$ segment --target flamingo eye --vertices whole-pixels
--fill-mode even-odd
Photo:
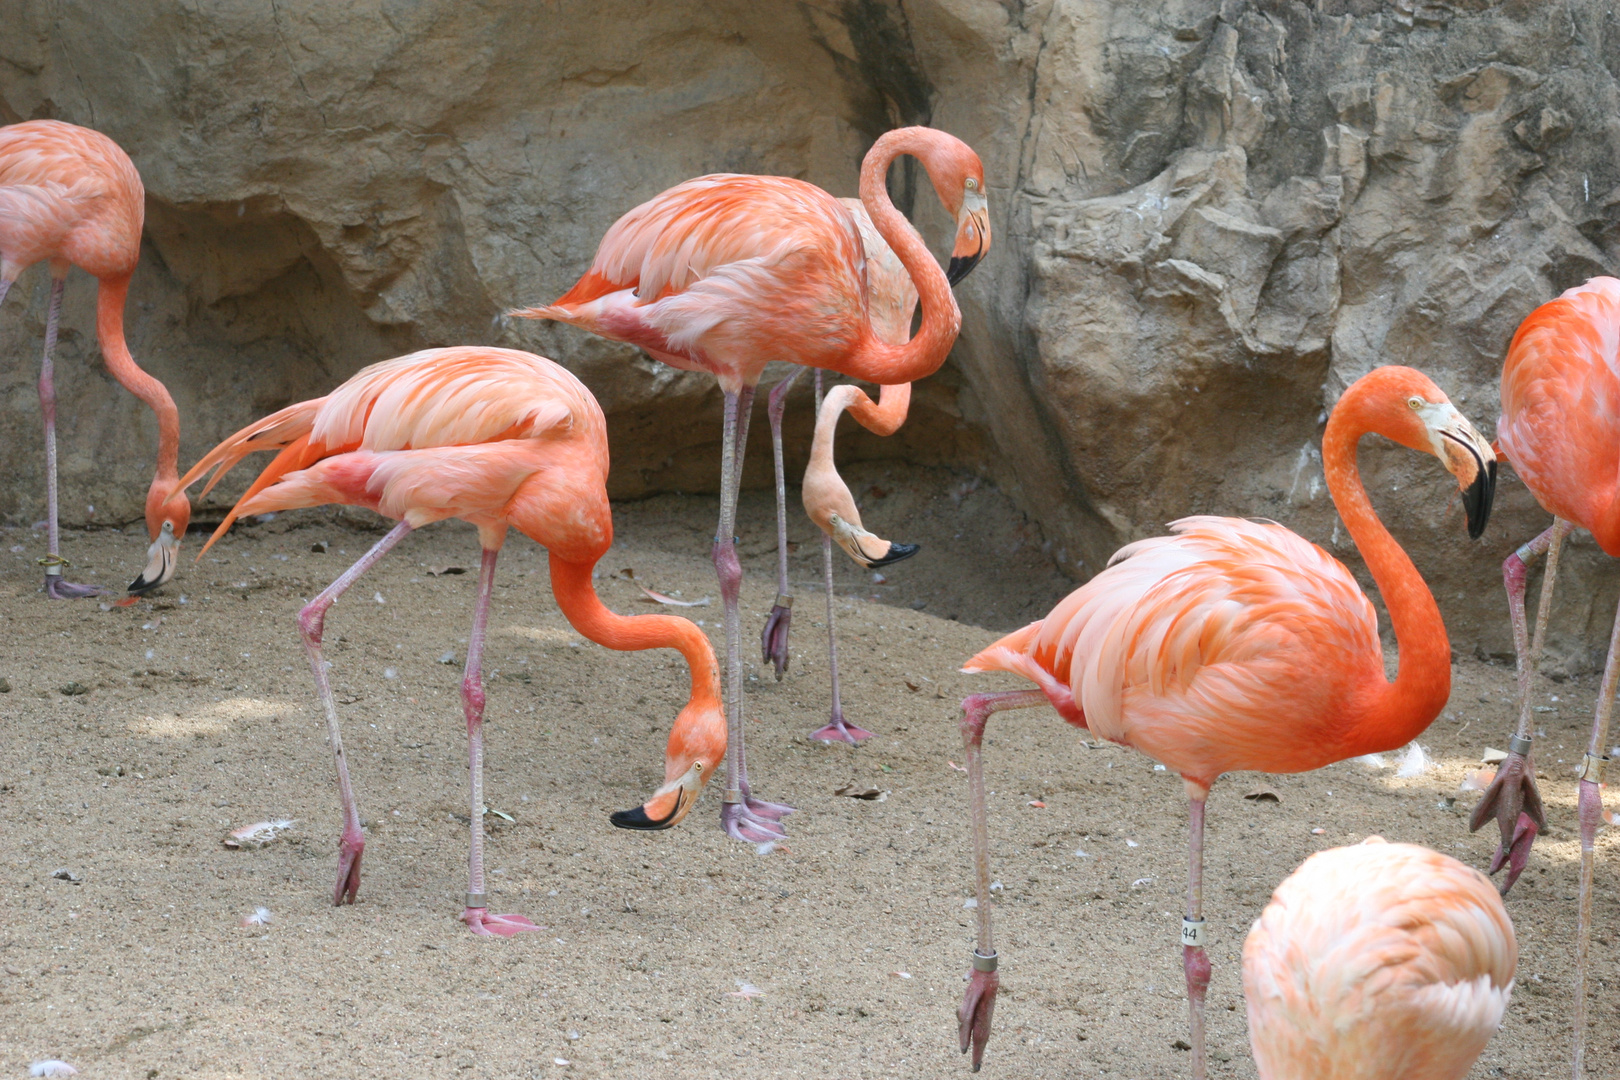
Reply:
[[[970,177],[965,180],[965,186],[968,191],[973,191],[977,189],[977,182],[975,178]]]
[[[1418,410],[1422,408],[1425,402],[1420,396],[1414,396],[1408,399],[1408,406],[1414,410]]]

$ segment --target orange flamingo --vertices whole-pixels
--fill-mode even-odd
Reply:
[[[1278,524],[1207,516],[1172,523],[1177,535],[1140,541],[1121,549],[1103,572],[1060,602],[1050,615],[994,643],[967,662],[962,670],[1015,672],[1039,684],[1040,690],[974,695],[963,702],[978,887],[979,940],[972,978],[959,1015],[962,1050],[982,1056],[997,987],[990,915],[983,770],[978,751],[985,723],[992,712],[1050,702],[1064,719],[1105,739],[1138,749],[1181,775],[1190,801],[1190,876],[1187,912],[1180,931],[1191,1016],[1195,1078],[1204,1077],[1204,997],[1210,975],[1202,913],[1202,844],[1205,803],[1213,780],[1229,771],[1299,772],[1409,743],[1439,714],[1450,693],[1450,647],[1436,603],[1414,565],[1378,519],[1359,479],[1355,448],[1369,432],[1439,457],[1463,489],[1468,531],[1476,539],[1485,527],[1494,493],[1495,458],[1488,444],[1426,376],[1407,367],[1383,367],[1359,379],[1339,398],[1323,436],[1324,470],[1336,507],[1385,600],[1399,647],[1398,676],[1387,682],[1374,610],[1349,570],[1327,553]]]
[[[508,349],[462,347],[424,351],[369,366],[325,397],[293,405],[237,432],[208,453],[180,481],[185,488],[217,466],[204,494],[244,456],[262,449],[279,450],[203,548],[205,552],[239,515],[335,503],[365,506],[400,523],[299,613],[299,626],[326,718],[337,767],[344,822],[333,903],[353,902],[358,888],[364,841],[321,647],[325,613],[343,592],[412,530],[455,517],[477,526],[483,553],[462,691],[469,740],[471,833],[467,905],[461,916],[475,933],[509,935],[537,928],[522,916],[492,915],[487,910],[483,864],[483,770],[481,656],[498,553],[511,526],[548,549],[552,591],[563,614],[582,635],[610,649],[633,650],[667,647],[681,651],[690,669],[692,691],[667,740],[665,782],[643,806],[611,815],[614,825],[639,829],[667,829],[685,817],[726,749],[717,664],[706,636],[687,619],[664,615],[619,616],[602,605],[592,586],[592,568],[612,544],[612,520],[605,486],[609,463],[604,417],[596,400],[574,376],[548,359]]]
[[[724,605],[727,647],[726,680],[729,738],[722,826],[734,839],[767,844],[785,836],[780,820],[792,808],[753,798],[746,771],[738,611],[741,571],[735,549],[735,510],[749,415],[758,379],[769,361],[780,360],[886,384],[910,382],[937,371],[957,336],[961,316],[949,289],[982,257],[990,242],[982,165],[970,147],[944,132],[914,127],[890,131],[876,141],[862,163],[859,193],[877,231],[892,248],[921,294],[923,313],[919,334],[902,345],[883,341],[870,319],[860,234],[847,208],[813,184],[781,177],[710,175],[682,183],[627,213],[603,237],[590,270],[555,304],[514,311],[514,315],[568,322],[602,336],[634,344],[670,366],[716,375],[724,395],[720,522],[712,550]],[[888,166],[903,153],[921,160],[944,206],[958,221],[949,275],[936,264],[919,235],[893,205],[884,187]]]
[[[0,303],[23,269],[48,259],[52,283],[39,388],[44,423],[46,456],[48,553],[43,559],[46,594],[57,599],[99,595],[102,589],[65,582],[61,573],[67,562],[60,555],[53,357],[66,274],[74,264],[98,278],[97,333],[108,372],[154,411],[159,428],[158,465],[144,506],[151,542],[147,565],[128,590],[133,595],[143,595],[171,579],[179,546],[189,521],[190,505],[177,485],[178,413],[165,387],[135,364],[124,339],[123,313],[130,280],[138,261],[144,214],[144,189],[132,161],[114,142],[98,132],[58,121],[33,121],[0,127]]]
[[[808,516],[822,529],[824,587],[826,592],[831,702],[830,723],[809,734],[812,739],[856,744],[873,734],[846,722],[842,712],[837,652],[832,547],[834,541],[863,568],[892,564],[917,552],[917,545],[890,544],[864,529],[851,492],[836,471],[834,460],[835,427],[846,409],[863,426],[882,437],[892,434],[906,419],[911,393],[910,383],[882,386],[878,404],[857,387],[843,383],[824,396],[821,369],[815,370],[816,427],[801,497]],[[878,232],[859,200],[840,199],[854,218],[860,233],[865,261],[869,315],[875,332],[886,342],[902,345],[909,337],[918,293],[903,265]],[[771,390],[768,407],[776,469],[778,532],[778,595],[761,636],[763,663],[774,663],[778,681],[788,666],[788,641],[792,600],[787,573],[786,495],[780,427],[785,395],[803,369],[799,368]]]
[[[1251,1044],[1260,1080],[1359,1080],[1374,1077],[1408,1080],[1462,1080],[1500,1024],[1511,994],[1517,958],[1516,938],[1507,911],[1487,878],[1453,858],[1413,844],[1391,844],[1375,836],[1361,844],[1317,852],[1279,886],[1245,941],[1242,963]]]
[[[1554,525],[1509,556],[1503,567],[1518,660],[1519,718],[1510,751],[1471,817],[1474,830],[1495,816],[1502,836],[1490,872],[1509,866],[1501,890],[1505,894],[1522,871],[1537,833],[1545,827],[1544,809],[1534,781],[1532,704],[1535,676],[1549,614],[1562,542],[1576,526],[1588,529],[1607,555],[1620,555],[1620,370],[1620,279],[1599,276],[1536,309],[1520,326],[1508,350],[1501,378],[1502,413],[1498,423],[1498,447],[1543,508],[1554,514]],[[1577,941],[1574,1074],[1580,1077],[1583,1067],[1592,879],[1610,715],[1620,671],[1620,618],[1617,614],[1578,788],[1581,853]],[[1533,643],[1529,642],[1524,606],[1528,565],[1545,552],[1547,559]]]

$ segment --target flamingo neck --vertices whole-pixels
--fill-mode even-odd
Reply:
[[[593,563],[570,563],[551,552],[549,560],[552,589],[559,607],[572,626],[587,638],[605,647],[621,651],[637,651],[656,648],[673,648],[680,652],[688,664],[691,681],[689,704],[720,706],[721,698],[718,664],[707,637],[689,619],[661,614],[646,614],[628,617],[618,615],[603,604],[595,591],[592,579]]]
[[[1404,550],[1378,519],[1360,479],[1356,456],[1360,437],[1375,430],[1366,420],[1366,396],[1353,386],[1335,408],[1323,438],[1324,475],[1338,512],[1385,601],[1398,644],[1398,675],[1392,684],[1383,675],[1381,662],[1349,711],[1343,757],[1392,750],[1404,745],[1423,731],[1444,707],[1450,693],[1450,645],[1441,616],[1430,590]]]
[[[876,141],[864,159],[860,179],[860,197],[876,229],[893,250],[916,287],[923,310],[919,332],[905,344],[884,343],[867,320],[862,339],[855,352],[839,369],[843,374],[882,384],[911,382],[932,374],[942,365],[960,330],[961,316],[945,274],[911,223],[894,206],[887,193],[886,176],[891,163],[903,153],[918,157],[933,176],[930,150],[934,147],[928,129],[906,128],[886,133]]]
[[[155,474],[148,498],[148,504],[165,502],[176,487],[178,479],[177,467],[179,424],[176,406],[163,384],[139,367],[130,354],[124,335],[124,311],[130,278],[126,275],[102,280],[98,283],[97,317],[98,339],[106,367],[117,381],[153,410],[159,428],[159,442]]]

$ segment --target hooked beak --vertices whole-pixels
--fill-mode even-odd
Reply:
[[[1436,437],[1436,454],[1457,479],[1461,490],[1469,537],[1477,540],[1486,528],[1493,504],[1497,470],[1496,456],[1490,445],[1461,414],[1448,405],[1446,414],[1431,429]]]
[[[833,540],[859,565],[867,569],[877,569],[905,559],[917,553],[920,545],[885,541],[861,527],[845,520],[836,512],[829,515],[830,534]]]
[[[163,530],[149,548],[147,565],[140,575],[129,587],[129,595],[134,596],[144,595],[163,585],[171,579],[175,571],[179,546],[171,525],[166,521]]]
[[[683,776],[660,787],[646,803],[630,810],[613,812],[609,821],[616,827],[633,830],[652,831],[667,829],[679,823],[697,801],[703,783],[704,763],[700,761],[694,763]]]
[[[959,214],[957,240],[947,268],[948,283],[953,287],[966,277],[981,260],[990,247],[991,239],[986,201],[982,195],[967,194]]]

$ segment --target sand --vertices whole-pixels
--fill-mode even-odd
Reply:
[[[796,513],[794,662],[780,684],[749,655],[749,753],[756,792],[797,805],[786,843],[765,857],[719,833],[715,787],[680,828],[648,835],[610,828],[607,813],[638,804],[660,780],[663,738],[684,697],[684,673],[674,653],[614,654],[582,640],[555,611],[540,549],[514,535],[498,573],[488,653],[488,806],[490,883],[493,909],[526,915],[547,929],[510,940],[473,938],[460,923],[467,838],[465,739],[457,694],[475,578],[431,569],[478,566],[473,531],[447,524],[411,536],[328,617],[329,657],[368,839],[358,904],[330,906],[339,818],[333,771],[294,622],[296,610],[380,535],[357,516],[304,511],[238,530],[180,577],[157,598],[123,609],[43,600],[34,564],[43,540],[25,526],[0,535],[0,871],[0,1076],[25,1076],[31,1061],[60,1057],[91,1078],[371,1075],[394,1077],[944,1077],[967,1073],[953,1024],[972,938],[966,796],[956,719],[962,695],[1018,681],[958,674],[957,665],[1001,631],[1038,616],[1070,587],[1041,556],[1038,535],[997,492],[946,472],[857,471],[870,524],[925,551],[878,582],[841,559],[838,595],[846,715],[879,735],[861,750],[807,741],[829,711],[818,539]],[[1044,709],[996,716],[987,743],[1003,988],[984,1076],[1187,1076],[1178,929],[1186,871],[1183,785],[1131,750],[1095,748]],[[1509,668],[1459,659],[1449,708],[1421,740],[1439,764],[1414,779],[1354,761],[1301,777],[1227,776],[1211,796],[1207,848],[1212,1075],[1252,1078],[1237,964],[1243,936],[1276,884],[1313,851],[1382,833],[1484,865],[1495,841],[1465,829],[1475,794],[1457,790],[1485,746],[1505,744],[1513,680]],[[1577,849],[1572,771],[1589,725],[1596,679],[1542,684],[1544,791],[1552,824],[1509,902],[1522,953],[1508,1019],[1471,1076],[1542,1077],[1567,1071]],[[717,636],[720,609],[706,550],[716,500],[667,496],[615,508],[619,541],[602,565],[601,594],[617,611],[648,611],[636,584],[711,604],[686,610]],[[1620,1073],[1617,844],[1600,837],[1589,1074]],[[743,500],[745,639],[754,642],[775,590],[770,503],[753,492]],[[139,569],[144,536],[104,530],[69,533],[64,548],[80,578],[119,586]],[[295,822],[280,840],[257,850],[221,846],[230,830],[269,818]],[[851,784],[883,793],[869,802],[834,794]],[[269,923],[240,925],[259,906]],[[1244,799],[1265,787],[1279,802]]]

